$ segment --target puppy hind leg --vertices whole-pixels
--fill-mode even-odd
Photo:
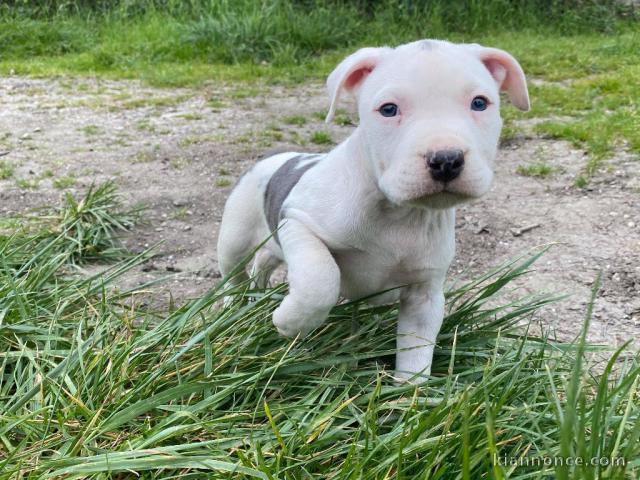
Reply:
[[[276,256],[266,248],[262,247],[257,253],[252,267],[251,274],[255,287],[259,289],[266,289],[269,285],[269,280],[274,270],[282,263],[281,259]]]
[[[245,267],[239,264],[260,244],[257,239],[261,233],[257,231],[264,222],[262,218],[260,196],[257,186],[257,182],[247,174],[236,187],[231,194],[225,206],[220,228],[217,245],[217,252],[219,269],[223,278],[235,273],[232,277],[228,278],[228,282],[231,286],[241,284],[249,279]]]
[[[243,283],[249,280],[249,276],[246,271],[244,266],[240,266],[240,264],[250,252],[250,249],[227,249],[218,247],[218,260],[220,273],[223,278],[227,277],[227,283],[231,286],[235,286]]]
[[[222,225],[217,248],[219,269],[222,277],[226,279],[225,290],[241,285],[249,280],[246,270],[246,265],[241,265],[245,258],[253,249],[251,245],[246,240],[248,232],[243,232],[238,225],[229,225],[232,220],[223,218],[223,223]],[[235,301],[238,297],[235,295],[226,294],[223,303],[223,308],[229,308]]]

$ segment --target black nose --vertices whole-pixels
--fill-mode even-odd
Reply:
[[[449,182],[459,176],[464,166],[464,151],[457,149],[450,150],[431,151],[427,153],[427,165],[434,180],[444,182]]]

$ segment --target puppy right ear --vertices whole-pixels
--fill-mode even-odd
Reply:
[[[327,80],[327,87],[330,99],[330,107],[325,122],[329,123],[333,118],[341,93],[345,91],[351,94],[355,94],[362,84],[365,79],[378,64],[385,55],[393,50],[388,47],[383,47],[379,48],[363,48],[344,59],[334,70],[329,76]]]
[[[512,55],[502,50],[494,48],[483,47],[477,44],[470,44],[469,46],[476,54],[482,62],[498,84],[501,90],[507,93],[511,102],[520,110],[527,111],[530,109],[530,103],[525,75],[519,63]]]

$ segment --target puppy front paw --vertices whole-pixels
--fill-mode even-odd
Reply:
[[[285,337],[294,338],[297,336],[303,337],[322,324],[326,318],[328,312],[312,311],[297,302],[288,295],[279,307],[273,312],[273,322],[279,334]]]
[[[395,370],[393,377],[397,385],[411,384],[416,385],[421,384],[428,380],[430,373],[430,367],[422,371],[417,373],[409,371],[403,370]]]

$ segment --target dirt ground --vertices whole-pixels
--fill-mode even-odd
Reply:
[[[14,77],[0,79],[0,161],[15,166],[14,176],[0,181],[0,215],[7,216],[58,202],[64,188],[79,193],[92,183],[115,178],[127,204],[146,204],[145,222],[126,238],[127,245],[136,252],[162,241],[155,258],[131,274],[128,283],[135,284],[172,274],[163,291],[179,299],[196,297],[220,280],[216,263],[215,240],[224,202],[237,178],[267,149],[284,146],[305,151],[324,151],[331,147],[310,142],[313,132],[327,131],[336,143],[352,132],[353,125],[324,125],[322,119],[328,103],[321,84],[298,87],[238,87],[162,90],[127,81],[52,79],[43,80]],[[563,338],[571,338],[579,331],[592,284],[598,272],[602,272],[603,287],[599,294],[589,339],[617,346],[631,338],[640,347],[640,160],[623,152],[610,159],[585,190],[573,187],[573,181],[589,157],[568,143],[539,138],[529,132],[538,118],[521,122],[525,134],[501,148],[493,190],[482,199],[458,209],[457,234],[457,257],[450,271],[450,280],[460,282],[540,245],[555,244],[536,265],[535,271],[520,282],[521,293],[545,291],[571,296],[542,311],[539,319]],[[555,175],[539,179],[516,174],[516,168],[540,160],[557,167]],[[306,125],[289,125],[285,119],[293,115],[305,116]]]

